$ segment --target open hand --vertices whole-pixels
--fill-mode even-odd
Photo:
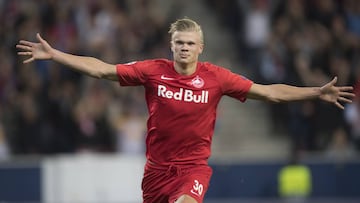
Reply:
[[[335,85],[337,81],[337,77],[334,78],[334,79],[320,88],[321,96],[320,94],[320,99],[321,99],[328,102],[333,103],[339,108],[344,110],[344,107],[342,103],[351,103],[353,98],[355,97],[355,94],[352,92],[353,88],[352,86],[339,86],[341,87],[335,86]]]
[[[31,57],[23,61],[23,63],[29,63],[35,60],[40,59],[51,59],[52,57],[52,47],[43,39],[41,37],[39,33],[38,32],[36,36],[39,42],[32,42],[24,40],[20,40],[18,45],[17,43],[16,48],[22,50],[18,52],[18,55],[27,56]]]

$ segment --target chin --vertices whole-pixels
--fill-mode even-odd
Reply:
[[[180,59],[182,58],[176,60],[176,62],[180,63],[185,63],[183,64],[188,63],[189,63],[189,60],[185,59]]]

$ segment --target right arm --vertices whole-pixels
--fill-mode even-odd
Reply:
[[[82,56],[78,56],[62,52],[58,50],[53,48],[38,34],[37,35],[38,43],[21,40],[16,47],[21,50],[17,54],[25,56],[29,56],[31,57],[23,61],[23,63],[29,63],[35,60],[42,60],[49,59],[65,65],[69,67],[73,70],[83,73],[92,77],[98,78],[102,78],[110,80],[118,80],[116,68],[116,65],[106,63],[100,60],[93,57]]]

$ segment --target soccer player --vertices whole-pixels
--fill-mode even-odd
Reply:
[[[171,36],[171,48],[173,55],[173,60],[159,59],[139,61],[123,64],[109,64],[92,57],[78,56],[62,52],[53,48],[37,33],[37,42],[21,40],[17,46],[19,55],[28,56],[24,63],[28,63],[40,59],[50,59],[63,64],[75,70],[96,78],[118,81],[121,86],[134,86],[141,85],[145,87],[145,94],[149,116],[147,123],[146,152],[147,161],[144,170],[142,185],[144,203],[201,203],[208,188],[212,170],[208,165],[208,161],[216,116],[216,108],[222,96],[227,95],[243,102],[247,99],[254,99],[272,102],[285,102],[318,99],[334,104],[340,109],[344,108],[343,103],[351,103],[354,96],[351,86],[335,86],[337,80],[336,77],[328,83],[321,87],[296,87],[283,84],[261,85],[232,72],[222,67],[206,62],[199,62],[198,57],[203,52],[204,42],[201,27],[193,20],[186,18],[178,20],[171,24],[169,32]]]

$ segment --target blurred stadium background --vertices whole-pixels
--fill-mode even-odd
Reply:
[[[175,19],[187,16],[197,21],[202,25],[205,35],[205,51],[200,59],[226,67],[259,83],[285,83],[300,86],[320,86],[338,75],[338,85],[354,85],[357,98],[343,111],[318,101],[273,105],[251,101],[242,104],[226,97],[221,101],[213,146],[213,155],[210,162],[215,171],[205,202],[218,203],[252,202],[257,203],[293,202],[330,203],[360,202],[360,98],[360,0],[200,0],[196,1],[134,0],[0,0],[0,202],[44,202],[55,203],[82,202],[86,203],[111,202],[127,203],[141,202],[140,183],[142,172],[146,110],[142,88],[120,88],[117,83],[93,79],[68,70],[60,65],[49,61],[40,61],[27,65],[21,63],[22,59],[16,55],[15,46],[19,39],[35,40],[37,31],[56,48],[75,54],[94,56],[111,63],[121,63],[149,58],[170,58],[168,27]]]

